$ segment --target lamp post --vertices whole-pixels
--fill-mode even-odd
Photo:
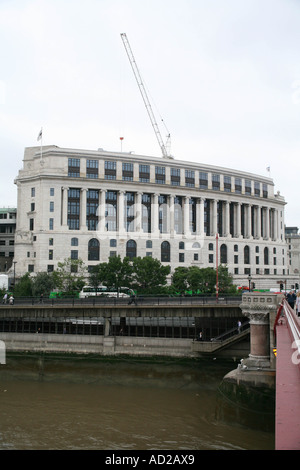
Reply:
[[[15,289],[15,285],[16,277],[15,270],[15,266],[17,262],[18,261],[13,261],[14,269],[14,291]]]
[[[252,277],[250,273],[248,277],[249,287],[249,292],[251,292],[251,283]]]

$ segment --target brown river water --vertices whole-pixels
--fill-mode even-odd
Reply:
[[[234,403],[230,403],[220,395],[219,386],[226,373],[236,368],[237,363],[208,360],[187,361],[179,359],[136,359],[132,358],[112,359],[85,357],[56,357],[28,355],[24,354],[7,358],[5,365],[0,365],[0,450],[124,450],[129,451],[152,450],[274,450],[273,415],[254,412],[238,409]]]

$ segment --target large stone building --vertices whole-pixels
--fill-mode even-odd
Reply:
[[[289,272],[291,276],[295,279],[295,289],[299,290],[300,278],[300,236],[298,227],[285,227],[285,234],[288,250],[287,255],[288,253]]]
[[[18,276],[28,272],[53,271],[64,258],[80,258],[90,267],[107,260],[109,256],[151,256],[171,266],[172,271],[179,266],[215,267],[221,263],[227,265],[237,285],[248,285],[250,275],[257,288],[275,287],[282,276],[288,276],[288,263],[284,229],[284,198],[278,193],[274,194],[274,184],[272,178],[225,168],[165,158],[150,157],[117,152],[64,149],[54,146],[46,146],[42,150],[38,147],[26,148],[22,167],[16,179],[18,193],[17,231],[15,241],[16,272]]]
[[[15,231],[16,229],[16,208],[0,208],[0,272],[5,273],[11,268],[14,256]]]

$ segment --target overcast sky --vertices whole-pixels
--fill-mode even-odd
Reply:
[[[0,0],[0,33],[1,55],[0,90],[0,141],[1,169],[0,206],[16,206],[17,194],[14,179],[21,167],[25,147],[39,145],[36,138],[43,127],[43,145],[93,150],[100,148],[111,151],[120,150],[122,136],[122,151],[153,156],[162,155],[128,60],[120,35],[126,33],[145,84],[164,140],[170,131],[171,137],[171,152],[176,159],[222,166],[273,177],[276,191],[282,194],[287,202],[285,222],[289,226],[300,226],[299,196],[300,174],[300,0],[84,0]]]

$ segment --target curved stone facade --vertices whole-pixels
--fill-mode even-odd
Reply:
[[[142,156],[125,153],[66,149],[50,146],[43,148],[42,155],[39,147],[25,148],[23,168],[16,179],[18,194],[17,228],[15,246],[16,274],[21,275],[27,272],[51,271],[66,257],[81,258],[88,267],[107,260],[109,256],[151,256],[171,266],[172,271],[178,266],[216,267],[220,263],[227,265],[237,285],[248,285],[249,274],[257,288],[277,287],[280,279],[287,274],[287,249],[284,237],[284,197],[274,193],[274,183],[270,178],[225,168],[170,159]]]

